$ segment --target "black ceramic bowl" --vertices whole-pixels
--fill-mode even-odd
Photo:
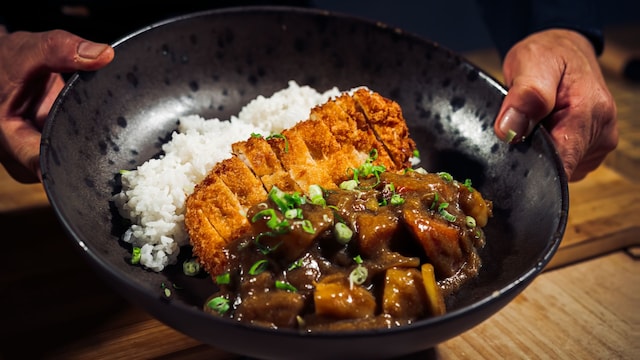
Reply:
[[[416,36],[371,21],[321,11],[287,8],[244,8],[198,13],[159,23],[128,36],[115,44],[116,56],[112,64],[96,72],[74,74],[55,103],[43,132],[41,158],[44,186],[52,206],[69,235],[96,270],[124,296],[170,326],[198,340],[234,353],[261,358],[386,358],[424,351],[477,325],[505,306],[538,275],[557,249],[566,225],[568,206],[567,181],[548,134],[540,128],[523,145],[507,146],[494,135],[492,126],[505,91],[495,80],[455,53]],[[213,287],[209,279],[188,278],[174,265],[157,274],[129,264],[129,248],[119,240],[125,228],[109,198],[119,190],[118,175],[120,169],[130,169],[157,155],[181,115],[197,113],[206,118],[228,118],[257,95],[268,95],[287,86],[289,80],[323,91],[335,86],[344,90],[363,84],[400,104],[428,171],[448,171],[457,178],[470,178],[485,196],[494,202],[494,216],[486,229],[487,245],[481,254],[484,264],[479,276],[452,300],[448,314],[396,329],[315,334],[260,328],[212,317],[200,309]],[[184,288],[167,300],[160,289],[162,284],[178,283]]]

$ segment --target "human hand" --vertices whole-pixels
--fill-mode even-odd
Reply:
[[[530,35],[512,47],[505,57],[503,65],[503,72],[506,84],[509,89],[495,123],[495,132],[502,139],[511,143],[521,141],[523,137],[528,136],[538,122],[548,130],[563,163],[564,169],[570,181],[579,181],[603,162],[607,154],[616,148],[618,140],[618,131],[616,119],[616,105],[604,81],[593,47],[586,37],[572,30],[552,29]]]
[[[40,33],[18,32],[8,34],[4,28],[0,25],[0,161],[12,177],[22,183],[32,183],[41,180],[39,158],[41,131],[49,111],[58,94],[65,85],[60,73],[68,72],[96,70],[108,64],[114,58],[114,50],[110,45],[94,43],[62,30],[54,30]]]

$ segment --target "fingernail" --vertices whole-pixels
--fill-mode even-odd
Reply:
[[[95,59],[104,51],[109,47],[105,44],[100,44],[87,41],[84,41],[79,44],[77,51],[80,56],[87,59]]]
[[[501,131],[506,137],[504,142],[510,143],[514,143],[522,140],[527,134],[529,127],[530,122],[526,116],[520,112],[513,108],[508,108],[501,120],[499,127]]]

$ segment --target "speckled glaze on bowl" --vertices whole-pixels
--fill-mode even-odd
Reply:
[[[508,147],[495,137],[491,128],[505,91],[497,82],[469,62],[439,45],[373,21],[309,9],[257,7],[197,13],[150,26],[115,43],[116,59],[102,71],[74,74],[55,103],[43,132],[41,158],[44,187],[52,206],[69,235],[96,270],[124,296],[170,326],[205,343],[233,352],[255,358],[368,359],[395,357],[424,351],[477,325],[501,309],[533,280],[555,253],[565,229],[568,210],[567,181],[548,134],[540,128],[523,144]],[[287,86],[290,79],[323,91],[334,86],[344,89],[365,85],[399,102],[423,157],[423,166],[431,171],[448,171],[458,178],[469,178],[495,205],[495,215],[486,229],[488,244],[481,254],[485,263],[478,278],[450,301],[448,314],[396,329],[339,333],[309,334],[253,327],[210,316],[199,309],[214,287],[208,278],[186,278],[175,265],[158,274],[128,264],[129,248],[118,239],[126,227],[109,200],[119,189],[118,174],[121,169],[130,169],[157,155],[181,115],[197,113],[205,117],[227,118],[258,95],[268,95]],[[164,297],[160,284],[179,284],[182,288],[169,299]]]

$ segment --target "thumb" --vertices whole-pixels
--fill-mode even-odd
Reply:
[[[497,136],[508,143],[515,143],[521,141],[531,133],[535,126],[551,113],[556,104],[556,95],[563,71],[561,67],[550,58],[538,57],[535,61],[531,61],[531,57],[517,51],[508,53],[503,66],[503,72],[505,76],[505,81],[509,87],[494,125],[494,129]]]
[[[114,59],[114,49],[107,44],[95,43],[63,30],[53,30],[39,33],[17,32],[4,38],[5,43],[2,44],[2,51],[10,51],[10,54],[1,54],[0,59],[13,59],[18,58],[22,61],[2,61],[2,65],[12,81],[16,83],[21,83],[20,79],[28,79],[37,74],[56,73],[80,71],[93,71],[105,66]]]

